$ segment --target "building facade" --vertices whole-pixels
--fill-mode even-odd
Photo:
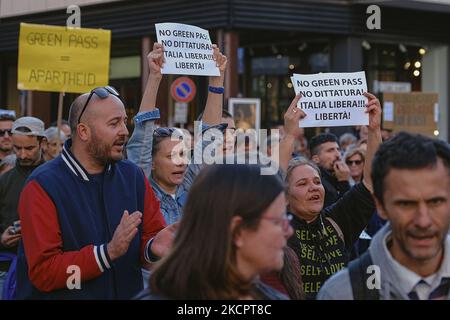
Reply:
[[[380,82],[400,82],[415,91],[437,92],[439,96],[439,137],[448,140],[448,123],[450,55],[450,1],[429,0],[391,1],[365,1],[281,0],[277,1],[255,0],[130,0],[104,1],[68,1],[81,5],[81,27],[108,29],[112,31],[110,84],[118,88],[126,103],[130,117],[136,113],[147,77],[146,55],[156,40],[154,23],[177,22],[195,25],[209,30],[213,42],[218,44],[229,58],[229,71],[226,77],[224,98],[237,97],[261,98],[261,126],[268,128],[282,121],[283,114],[295,93],[289,80],[292,73],[343,72],[366,71],[369,90],[378,94]],[[66,12],[67,1],[51,1],[52,5],[32,7],[43,1],[20,0],[1,1],[0,28],[0,108],[16,109],[18,113],[38,116],[47,123],[56,120],[58,94],[45,92],[17,91],[17,59],[19,24],[23,22],[64,26],[69,15]],[[169,89],[176,76],[164,76],[158,96],[158,106],[162,113],[162,124],[173,125],[174,102]],[[207,77],[191,77],[197,85],[197,96],[189,105],[189,120],[194,120],[202,110],[206,100]],[[381,16],[381,29],[369,29],[366,22],[371,15],[367,10],[370,4],[379,5]],[[67,94],[64,99],[64,116],[67,117],[69,105],[76,95]]]

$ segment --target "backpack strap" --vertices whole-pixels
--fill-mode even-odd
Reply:
[[[366,252],[357,259],[350,262],[348,266],[348,269],[352,288],[354,300],[379,300],[380,298],[379,289],[369,289],[367,285],[367,281],[370,275],[366,272],[368,267],[373,264],[370,254],[367,250]]]
[[[345,247],[345,242],[344,235],[341,229],[337,223],[330,217],[326,217],[327,220],[331,223],[333,227],[336,231],[338,234],[339,238],[343,241]]]

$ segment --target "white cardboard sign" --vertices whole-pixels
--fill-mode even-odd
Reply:
[[[162,74],[177,74],[190,75],[213,76],[219,76],[220,72],[213,58],[213,50],[208,30],[202,29],[198,27],[184,24],[174,23],[160,23],[155,25],[158,42],[162,44],[164,48],[165,64],[161,71]]]
[[[291,78],[296,95],[301,92],[302,96],[297,106],[305,112],[307,116],[300,121],[300,127],[327,127],[344,126],[365,125],[369,125],[369,115],[365,113],[368,100],[363,94],[367,89],[365,73],[363,71],[351,73],[324,73],[305,75],[307,74],[294,74]]]
[[[176,123],[185,124],[187,123],[188,113],[188,105],[187,103],[179,102],[175,102],[174,109],[174,122]]]

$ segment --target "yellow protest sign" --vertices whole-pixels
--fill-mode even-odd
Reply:
[[[86,29],[21,23],[20,28],[18,66],[18,90],[33,90],[80,93],[88,92],[95,87],[108,85],[109,77],[111,30]]]

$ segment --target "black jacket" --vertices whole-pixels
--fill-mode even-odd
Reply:
[[[20,166],[16,161],[16,166],[9,171],[3,174],[0,178],[0,229],[1,235],[10,226],[12,225],[14,221],[19,220],[19,216],[17,211],[19,199],[22,190],[27,179],[34,169],[38,167],[42,162],[35,166]],[[4,248],[0,243],[0,251],[6,251],[14,253],[17,253],[17,246],[12,248]],[[0,271],[7,271],[9,267],[9,263],[0,263]]]
[[[338,181],[336,177],[327,170],[321,167],[320,167],[322,183],[325,189],[325,195],[324,208],[325,208],[335,203],[338,199],[342,197],[342,195],[350,189],[350,185],[348,181]]]
[[[354,186],[333,205],[325,208],[315,220],[309,223],[295,215],[292,224],[295,233],[288,241],[288,245],[296,252],[299,258],[304,291],[307,299],[314,299],[322,284],[332,275],[347,266],[349,259],[349,253],[354,243],[366,226],[376,208],[369,190],[360,182]]]

